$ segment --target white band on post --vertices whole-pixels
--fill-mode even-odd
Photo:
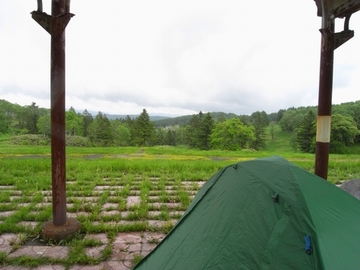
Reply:
[[[331,124],[331,116],[318,116],[317,121],[317,126],[316,141],[319,142],[328,143],[330,142]]]

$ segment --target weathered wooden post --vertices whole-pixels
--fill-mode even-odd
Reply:
[[[333,80],[333,68],[334,50],[350,39],[354,36],[354,31],[349,30],[349,21],[352,14],[360,9],[360,0],[315,0],[318,10],[318,16],[322,16],[322,27],[320,31],[322,35],[321,46],[320,72],[319,87],[318,112],[317,122],[316,143],[315,174],[327,180],[330,143],[331,123],[332,96]],[[335,18],[345,18],[344,29],[341,33],[334,33]]]
[[[65,29],[73,14],[70,13],[70,0],[52,0],[52,15],[50,16],[42,11],[42,1],[38,0],[38,10],[32,12],[32,18],[40,24],[51,36],[51,149],[52,171],[52,193],[53,219],[44,224],[41,233],[41,237],[46,240],[53,240],[57,241],[74,236],[80,228],[80,223],[75,219],[67,219],[66,210],[66,162],[65,149],[66,145],[65,138]]]

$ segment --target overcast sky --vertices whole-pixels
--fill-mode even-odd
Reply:
[[[290,107],[313,106],[318,104],[319,67],[320,63],[321,18],[317,17],[317,9],[314,0],[265,0],[253,1],[225,0],[158,0],[86,1],[72,0],[71,12],[75,14],[66,28],[66,108],[72,107],[81,112],[85,109],[113,114],[140,114],[143,108],[151,115],[182,115],[219,111],[238,114],[250,114],[256,111],[276,112]],[[34,102],[41,107],[50,108],[50,35],[31,18],[30,12],[37,9],[37,0],[0,0],[0,98],[22,105],[29,105]],[[355,30],[355,37],[335,51],[333,104],[360,100],[360,32],[360,12],[353,15],[350,21],[350,29]],[[51,14],[51,0],[43,0],[44,12]],[[338,31],[342,30],[344,20],[336,19]]]

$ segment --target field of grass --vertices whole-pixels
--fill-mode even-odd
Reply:
[[[313,173],[315,155],[293,152],[288,143],[288,134],[277,131],[273,141],[269,138],[266,150],[260,151],[247,150],[237,151],[202,151],[180,147],[140,147],[86,148],[68,147],[66,172],[67,186],[67,211],[78,219],[82,225],[81,235],[97,232],[108,233],[110,240],[117,232],[136,231],[160,231],[167,233],[189,205],[193,197],[205,181],[223,167],[241,161],[275,155],[279,155]],[[52,219],[51,188],[51,173],[50,146],[30,146],[12,145],[5,139],[0,139],[0,222],[0,233],[10,232],[23,235],[25,239],[38,237],[42,222]],[[360,157],[356,155],[331,155],[329,165],[329,182],[336,183],[345,180],[360,178]],[[80,237],[66,244],[71,247],[71,255],[63,264],[71,265],[83,258],[84,263],[87,259],[83,250],[87,245],[91,245]],[[0,252],[0,263],[19,264],[15,259],[10,259]],[[136,206],[126,204],[129,197],[138,197],[140,201]],[[23,265],[40,264],[45,262],[24,259]],[[104,252],[102,260],[106,260],[111,252],[110,245]],[[13,249],[18,248],[15,242]]]

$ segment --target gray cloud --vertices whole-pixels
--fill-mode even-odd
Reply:
[[[72,106],[79,110],[87,109],[107,113],[131,114],[140,112],[144,107],[151,113],[176,114],[180,115],[202,111],[220,111],[247,114],[257,111],[275,112],[282,108],[304,106],[317,104],[321,36],[318,30],[321,26],[321,20],[316,15],[316,5],[311,1],[273,1],[247,2],[232,0],[212,0],[205,3],[199,0],[165,1],[112,1],[106,0],[101,3],[102,11],[95,4],[72,1],[71,11],[76,14],[67,27],[66,55],[67,107]],[[7,98],[20,104],[33,99],[38,103],[48,105],[50,70],[50,36],[31,17],[29,12],[35,9],[35,3],[25,2],[20,5],[15,1],[1,2],[0,19],[0,36],[5,37],[0,54],[0,98]],[[359,65],[360,55],[356,53],[360,40],[356,37],[336,50],[334,76],[334,103],[360,99]],[[351,26],[359,25],[359,17],[356,13],[351,19]],[[50,12],[50,6],[44,6],[45,11]]]

